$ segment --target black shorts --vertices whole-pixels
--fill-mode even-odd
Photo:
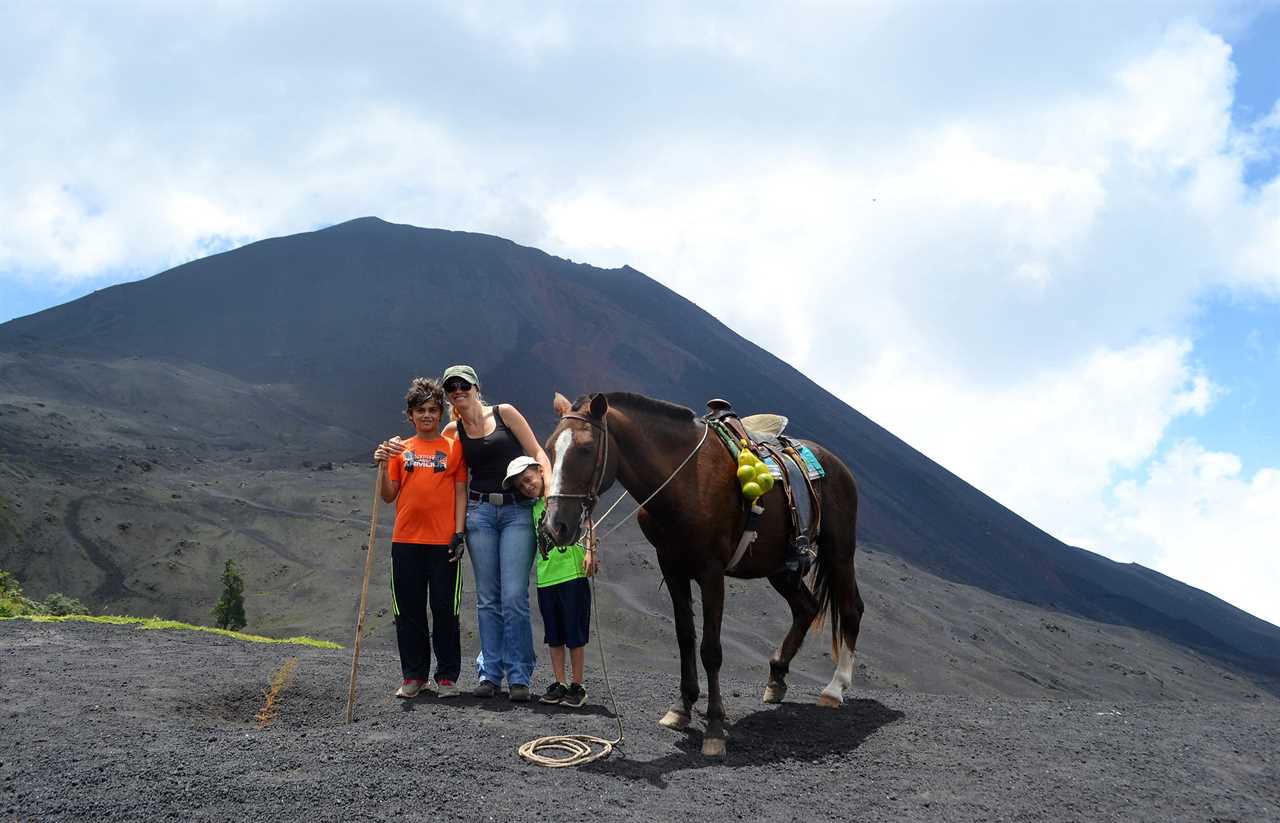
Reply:
[[[590,585],[587,578],[578,578],[538,589],[538,603],[544,626],[544,641],[547,646],[576,648],[586,646],[589,638],[591,603]]]

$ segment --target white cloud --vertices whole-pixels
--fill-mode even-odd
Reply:
[[[1259,469],[1249,478],[1242,473],[1240,460],[1234,455],[1208,451],[1194,441],[1182,441],[1152,465],[1142,480],[1131,480],[1118,484],[1106,518],[1096,530],[1097,544],[1108,546],[1107,554],[1132,557],[1175,578],[1189,582],[1279,626],[1280,602],[1276,596],[1280,578],[1280,468]]]
[[[573,41],[572,25],[563,10],[539,3],[531,4],[515,2],[490,2],[482,5],[472,3],[442,4],[439,10],[445,14],[455,15],[473,35],[496,39],[513,46],[522,57],[532,60],[542,57],[546,53],[567,48]]]
[[[1140,468],[1154,453],[1171,421],[1185,414],[1204,414],[1217,391],[1210,381],[1188,363],[1189,342],[1158,338],[1121,350],[1097,350],[1065,368],[1048,369],[1011,385],[978,384],[950,376],[947,368],[921,368],[893,350],[884,350],[864,379],[843,386],[842,394],[875,420],[893,425],[893,430],[934,459],[1064,541],[1108,551],[1105,544],[1093,542],[1089,523],[1105,513],[1100,506],[1104,492],[1118,475]]]

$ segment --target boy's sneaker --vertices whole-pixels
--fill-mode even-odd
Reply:
[[[454,681],[446,679],[442,679],[438,681],[437,692],[439,698],[450,698],[460,696],[460,690]]]
[[[482,679],[475,688],[472,693],[474,697],[481,698],[491,698],[497,693],[497,686],[490,681]]]
[[[583,706],[587,698],[587,692],[582,684],[578,683],[574,683],[570,685],[561,701],[561,705],[576,708]]]
[[[559,682],[553,682],[548,688],[545,694],[540,698],[540,702],[544,704],[559,704],[567,694],[568,690],[565,685]]]
[[[424,680],[406,678],[395,693],[396,698],[411,699],[416,698],[422,690],[425,683]]]
[[[511,684],[509,688],[509,700],[512,702],[529,702],[531,698],[529,687],[525,684]]]

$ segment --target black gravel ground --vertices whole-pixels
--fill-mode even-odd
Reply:
[[[571,733],[613,737],[617,727],[591,653],[588,705],[577,711],[491,699],[393,699],[398,673],[393,649],[375,643],[363,654],[356,724],[342,724],[350,652],[252,644],[203,634],[93,625],[0,621],[0,820],[544,820],[611,819],[958,821],[1280,820],[1280,710],[1275,703],[1173,702],[1113,703],[974,698],[854,689],[841,711],[819,709],[812,685],[796,685],[780,707],[760,704],[761,683],[726,683],[731,738],[726,759],[712,762],[700,756],[700,732],[676,733],[655,725],[675,691],[674,673],[613,672],[614,685],[626,728],[626,744],[606,759],[575,769],[548,769],[524,763],[516,755],[518,744],[538,736]],[[254,719],[272,674],[289,656],[298,658],[296,673],[283,691],[279,719],[263,730]]]

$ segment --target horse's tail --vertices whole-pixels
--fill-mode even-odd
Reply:
[[[852,474],[842,462],[828,451],[824,451],[823,462],[829,469],[823,503],[823,524],[818,539],[817,561],[809,584],[819,607],[812,625],[817,629],[829,618],[831,626],[833,660],[838,656],[843,631],[842,604],[848,599],[857,597],[854,579],[853,558],[855,542],[858,493]]]
[[[835,552],[820,547],[811,587],[818,605],[818,610],[812,625],[819,630],[829,614],[832,633],[832,650],[833,658],[838,655],[841,624],[841,616],[832,591],[832,569],[833,563],[832,556]]]

